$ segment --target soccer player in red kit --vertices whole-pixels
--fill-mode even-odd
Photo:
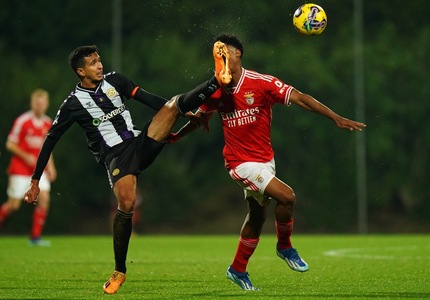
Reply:
[[[243,45],[236,36],[222,34],[216,40],[225,44],[228,48],[228,63],[231,71],[232,79],[229,85],[219,89],[195,112],[207,132],[208,120],[212,117],[214,112],[218,112],[221,119],[225,143],[223,154],[225,161],[225,165],[230,175],[244,190],[244,194],[247,201],[249,210],[241,230],[239,242],[233,262],[227,270],[227,278],[244,290],[258,290],[252,284],[246,271],[248,262],[256,248],[266,219],[270,199],[276,200],[275,215],[275,225],[277,236],[276,254],[286,262],[291,269],[302,273],[309,269],[308,265],[299,255],[296,249],[292,245],[290,237],[293,231],[293,210],[296,199],[293,189],[285,183],[276,177],[274,154],[271,142],[271,131],[272,109],[275,103],[287,106],[295,104],[302,108],[324,116],[334,121],[339,128],[350,130],[362,130],[366,125],[362,123],[353,121],[340,116],[324,105],[309,95],[303,93],[273,76],[255,72],[242,67],[241,59],[244,52]],[[175,142],[197,128],[199,124],[189,122],[176,133],[172,134],[169,139],[169,143]]]
[[[11,214],[19,209],[25,192],[31,179],[37,158],[47,133],[51,125],[52,121],[45,113],[49,105],[49,96],[48,92],[42,89],[35,89],[31,95],[30,105],[31,109],[16,118],[7,139],[6,147],[12,154],[8,170],[9,181],[7,191],[8,199],[0,208],[0,226],[6,221]],[[56,179],[56,170],[52,156],[51,156],[41,180],[41,193],[33,214],[33,219],[30,236],[30,245],[39,246],[50,246],[49,242],[40,238],[48,214],[50,198],[50,183]]]

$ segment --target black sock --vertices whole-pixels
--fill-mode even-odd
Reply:
[[[132,220],[133,212],[127,213],[118,210],[114,218],[113,223],[113,244],[115,260],[115,270],[121,272],[126,273],[126,260],[128,249],[129,242],[132,231]]]
[[[204,103],[206,99],[214,93],[220,86],[214,75],[210,80],[209,80],[199,85],[192,90],[183,94],[179,95],[178,99],[176,100],[176,104],[179,110],[183,114],[197,108]]]

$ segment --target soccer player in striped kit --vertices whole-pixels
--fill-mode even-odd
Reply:
[[[244,195],[248,205],[248,213],[241,230],[239,242],[233,262],[227,269],[227,278],[244,290],[258,290],[253,285],[246,270],[250,258],[256,249],[267,215],[270,199],[276,200],[275,215],[275,224],[278,241],[276,247],[276,253],[293,271],[304,272],[309,269],[308,265],[299,255],[296,249],[292,245],[290,237],[293,231],[293,210],[296,199],[293,189],[285,183],[276,177],[274,154],[270,138],[272,115],[272,109],[275,103],[286,106],[293,104],[331,119],[340,128],[351,130],[362,130],[366,125],[362,123],[353,121],[340,116],[324,105],[309,95],[302,93],[293,87],[284,83],[274,76],[263,74],[243,68],[241,61],[244,51],[243,45],[237,37],[233,35],[222,34],[215,39],[225,44],[228,49],[227,59],[232,76],[231,83],[216,91],[197,111],[196,116],[200,118],[201,122],[188,123],[177,132],[168,138],[168,143],[174,143],[201,125],[208,131],[208,122],[215,112],[219,114],[223,129],[225,145],[223,151],[226,167],[230,175],[244,190]]]
[[[7,190],[8,200],[0,206],[0,226],[6,222],[12,213],[19,209],[34,168],[36,161],[44,140],[52,122],[51,118],[46,115],[49,104],[49,94],[46,90],[40,89],[36,89],[31,93],[30,104],[30,109],[16,118],[11,129],[6,142],[6,149],[12,153],[12,155],[8,169],[8,188]],[[51,156],[48,161],[47,167],[43,172],[40,182],[41,191],[37,205],[34,209],[29,242],[30,246],[50,246],[50,242],[41,238],[42,232],[48,215],[50,199],[51,182],[55,180],[57,175],[53,157]]]
[[[115,271],[103,287],[104,293],[115,294],[126,278],[126,259],[130,236],[132,232],[132,219],[136,198],[136,188],[138,175],[152,163],[163,148],[169,135],[180,116],[198,107],[222,85],[227,84],[231,78],[229,71],[223,63],[216,63],[215,76],[186,93],[174,96],[170,101],[148,92],[123,75],[115,72],[104,74],[102,60],[95,45],[78,47],[69,56],[70,66],[80,80],[75,89],[60,107],[41,150],[30,185],[23,199],[28,203],[36,203],[39,190],[39,181],[43,170],[55,145],[62,135],[73,123],[77,123],[85,132],[89,147],[98,162],[106,168],[110,183],[118,203],[118,208],[113,223],[113,243],[115,263]],[[133,124],[130,112],[125,103],[130,97],[156,110],[156,114],[143,130],[137,129]],[[218,43],[212,48],[216,62],[224,60],[227,50],[224,44]]]

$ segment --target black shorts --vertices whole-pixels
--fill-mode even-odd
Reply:
[[[110,184],[112,189],[116,181],[125,176],[132,174],[137,176],[144,170],[152,164],[155,159],[164,147],[166,143],[164,142],[158,142],[147,136],[147,132],[148,124],[142,133],[138,137],[127,140],[118,145],[115,146],[108,151],[105,157],[104,164],[107,171]]]

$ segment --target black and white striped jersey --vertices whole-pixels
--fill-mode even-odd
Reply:
[[[86,135],[89,148],[98,161],[103,154],[109,149],[125,140],[138,136],[140,132],[133,124],[129,110],[126,105],[124,100],[134,96],[139,88],[130,80],[121,74],[112,72],[105,75],[103,81],[101,81],[95,89],[84,89],[79,83],[75,89],[61,105],[54,120],[48,136],[58,139],[75,121],[83,129]]]
[[[132,98],[158,111],[162,108],[167,101],[165,98],[159,96],[148,92],[139,87],[132,81],[123,75],[113,72],[104,75],[104,79],[93,89],[85,89],[79,83],[75,89],[62,104],[59,109],[45,140],[39,155],[32,178],[33,179],[39,180],[53,150],[56,144],[64,132],[75,122],[83,129],[86,135],[89,148],[98,162],[102,162],[105,155],[108,150],[124,141],[138,136],[140,132],[133,124],[130,112],[125,103],[125,99]]]

